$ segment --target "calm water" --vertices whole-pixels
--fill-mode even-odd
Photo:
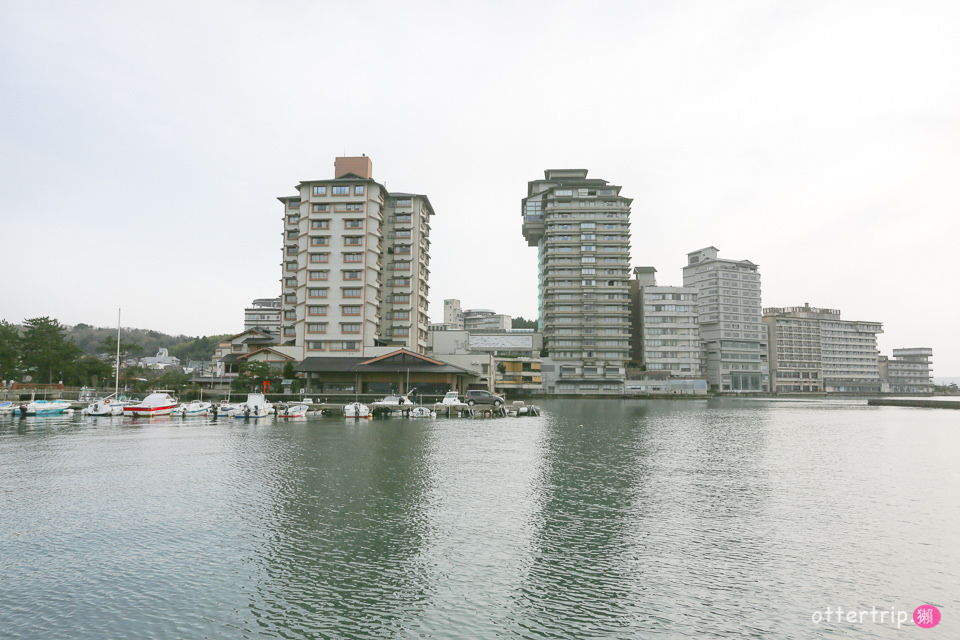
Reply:
[[[331,418],[276,422],[101,418],[0,418],[0,638],[657,638],[960,638],[960,412],[866,406],[864,402],[728,401],[550,401],[539,419],[349,421]],[[930,631],[895,619],[925,603],[937,605],[944,618]],[[836,621],[837,606],[864,619]]]

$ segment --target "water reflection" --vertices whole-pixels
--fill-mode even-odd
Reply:
[[[427,443],[425,433],[418,424],[406,420],[349,422],[330,420],[277,426],[292,433],[287,438],[278,433],[270,438],[271,460],[263,479],[267,513],[253,515],[264,529],[264,542],[247,558],[256,568],[255,585],[249,606],[259,634],[281,637],[364,637],[396,628],[423,606],[429,588],[417,559],[428,526],[423,514],[423,501],[430,481],[425,459]]]

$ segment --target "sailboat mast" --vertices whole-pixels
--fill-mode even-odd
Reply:
[[[118,395],[119,389],[119,380],[120,358],[120,334],[121,310],[122,309],[118,308],[118,320],[117,343],[116,369],[115,376],[115,395]]]

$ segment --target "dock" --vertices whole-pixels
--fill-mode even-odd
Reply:
[[[870,398],[866,403],[871,406],[889,406],[944,409],[960,409],[960,399],[935,399],[881,398]]]

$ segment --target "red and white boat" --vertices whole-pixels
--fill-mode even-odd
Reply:
[[[136,417],[170,415],[177,406],[177,399],[167,392],[155,392],[146,396],[141,403],[130,404],[123,407],[123,415]]]

